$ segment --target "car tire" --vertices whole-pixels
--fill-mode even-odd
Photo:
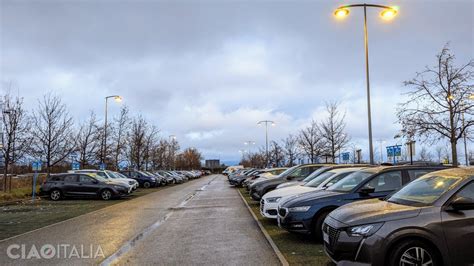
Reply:
[[[50,193],[50,199],[54,201],[57,201],[61,199],[62,198],[62,194],[60,190],[56,189],[53,189]]]
[[[103,200],[109,200],[111,199],[113,195],[111,190],[107,189],[105,189],[100,192],[100,198]]]
[[[319,213],[315,220],[314,221],[312,231],[312,235],[315,240],[319,242],[322,242],[323,238],[322,231],[322,227],[325,219],[328,215],[331,212],[329,211],[324,211],[326,212]]]
[[[147,181],[146,181],[143,183],[143,187],[146,188],[150,188],[151,187],[151,183]]]
[[[424,265],[431,261],[431,264],[427,264],[425,265],[437,266],[443,265],[442,261],[439,256],[438,251],[428,244],[422,241],[414,239],[415,240],[407,240],[402,242],[398,244],[393,248],[389,258],[389,265],[393,266],[397,265],[403,265],[401,261],[406,260],[410,262],[413,261],[414,264],[419,265]]]

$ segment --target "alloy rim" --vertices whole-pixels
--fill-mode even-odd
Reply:
[[[56,190],[52,192],[51,195],[51,199],[56,200],[58,200],[60,197],[60,192]]]
[[[434,265],[433,263],[432,256],[424,249],[420,247],[414,247],[407,249],[403,254],[400,259],[400,266],[407,266],[411,265],[420,266],[430,266]]]
[[[105,201],[106,200],[110,199],[111,195],[111,192],[107,190],[104,190],[102,193],[102,197]]]

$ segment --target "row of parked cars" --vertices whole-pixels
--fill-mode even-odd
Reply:
[[[279,227],[292,233],[308,234],[324,244],[326,254],[337,264],[364,265],[474,265],[474,259],[474,191],[474,167],[450,168],[440,165],[411,165],[389,166],[317,164],[304,164],[285,169],[241,169],[227,174],[231,185],[246,187],[252,198],[260,203],[261,215],[278,223]]]
[[[162,170],[152,172],[148,171],[126,170],[118,172],[106,170],[83,169],[85,170],[74,170],[66,173],[52,174],[48,176],[40,188],[40,195],[47,197],[55,201],[68,197],[78,197],[99,198],[103,200],[108,200],[130,195],[139,187],[146,188],[164,186],[171,184],[181,184],[191,179],[195,179],[211,172],[197,170],[193,171],[174,171]]]

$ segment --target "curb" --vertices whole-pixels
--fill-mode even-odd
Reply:
[[[253,218],[259,227],[261,231],[277,256],[280,262],[283,266],[289,266],[289,263],[278,248],[276,244],[275,244],[266,230],[260,222],[255,214],[252,210],[243,196],[240,191],[241,190],[237,190],[242,200],[251,214]]]

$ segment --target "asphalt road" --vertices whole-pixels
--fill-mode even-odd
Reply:
[[[237,191],[229,186],[224,176],[214,175],[190,181],[181,185],[167,188],[130,201],[117,204],[85,215],[0,242],[0,265],[86,265],[156,264],[161,265],[278,265],[279,261],[240,198]],[[6,250],[10,248],[10,254],[20,258],[10,259]]]

